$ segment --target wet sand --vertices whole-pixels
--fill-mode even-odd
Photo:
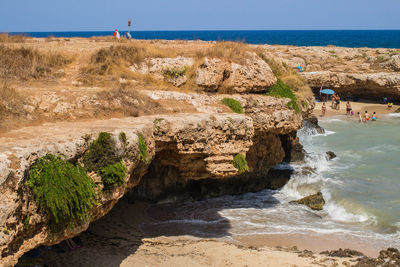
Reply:
[[[60,244],[59,249],[43,250],[43,258],[45,263],[50,266],[150,266],[268,266],[346,266],[346,262],[355,262],[355,258],[340,258],[330,257],[309,251],[303,251],[303,249],[322,250],[321,241],[306,237],[283,235],[279,236],[265,235],[240,237],[229,241],[225,238],[221,239],[215,238],[200,238],[189,236],[162,236],[147,238],[140,230],[140,222],[155,222],[144,212],[150,204],[141,202],[133,204],[121,200],[109,214],[92,224],[88,230],[79,236],[84,247],[74,250],[68,249],[64,242]],[[338,248],[344,246],[337,244],[323,248]]]

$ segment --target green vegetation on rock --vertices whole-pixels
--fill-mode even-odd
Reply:
[[[300,109],[296,101],[296,97],[292,90],[281,80],[278,77],[278,80],[276,84],[272,87],[271,87],[269,92],[267,95],[275,97],[288,98],[292,100],[287,104],[287,108],[291,108],[294,109],[298,114],[300,111]]]
[[[83,161],[85,168],[89,171],[93,171],[97,173],[101,178],[105,189],[108,190],[123,184],[125,183],[125,178],[127,174],[127,170],[121,160],[121,157],[118,156],[116,151],[115,142],[109,133],[101,132],[96,140],[95,140],[90,144],[89,149],[83,156]],[[127,141],[125,132],[121,132],[119,135],[119,139],[125,146]]]
[[[249,171],[248,163],[247,162],[244,156],[240,153],[239,153],[234,157],[233,164],[236,169],[238,169],[239,174],[241,174]]]
[[[51,225],[60,228],[65,228],[69,226],[74,226],[78,223],[88,219],[90,216],[90,211],[96,202],[95,186],[92,180],[81,166],[75,166],[69,162],[50,154],[38,159],[30,168],[27,185],[32,189],[39,207],[50,216]],[[24,219],[24,225],[27,223]]]
[[[243,108],[240,102],[234,99],[230,98],[223,98],[221,101],[223,104],[227,106],[234,112],[241,114],[243,113]]]
[[[155,134],[157,135],[161,135],[164,134],[162,130],[161,132],[161,129],[159,123],[165,119],[163,118],[158,118],[154,120],[153,123],[156,130]]]
[[[128,144],[127,143],[127,138],[125,132],[120,132],[119,137],[120,142],[124,145]]]
[[[88,151],[84,154],[83,158],[83,162],[85,167],[89,172],[93,171],[97,172],[100,169],[108,165],[110,165],[120,161],[120,158],[116,155],[115,146],[115,142],[112,138],[110,134],[105,132],[101,132],[96,140],[91,143]]]
[[[187,73],[187,68],[186,66],[180,69],[168,69],[164,70],[164,75],[171,77],[179,77],[185,75],[186,71]]]
[[[22,222],[23,224],[23,228],[24,230],[28,230],[30,226],[30,216],[28,215],[26,216],[25,216]]]
[[[149,154],[148,153],[147,145],[144,138],[141,134],[138,135],[139,141],[139,152],[140,160],[145,163],[149,162],[148,161]]]
[[[125,178],[127,174],[127,169],[123,163],[121,162],[117,162],[117,163],[110,165],[108,165],[102,168],[98,171],[99,176],[100,175],[105,188],[106,189],[110,189],[121,185],[125,183]]]

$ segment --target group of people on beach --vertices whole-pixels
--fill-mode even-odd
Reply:
[[[366,110],[363,116],[360,112],[357,112],[358,120],[359,124],[360,123],[362,122],[367,123],[371,120],[371,121],[375,121],[377,120],[377,116],[376,112],[373,112],[372,117]],[[331,96],[332,103],[331,107],[336,110],[340,110],[340,96],[336,93]],[[347,101],[346,106],[346,116],[351,118],[354,114],[350,101]],[[325,102],[322,103],[321,111],[321,115],[323,118],[326,114],[327,107]]]
[[[376,112],[373,112],[372,117],[371,116],[368,112],[369,111],[365,111],[364,115],[360,115],[362,114],[359,112],[357,112],[358,118],[358,122],[360,123],[365,122],[363,123],[368,123],[368,121],[375,121],[377,120],[377,116]]]

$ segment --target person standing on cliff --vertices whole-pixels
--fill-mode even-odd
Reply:
[[[325,101],[322,105],[321,109],[322,115],[320,116],[324,117],[326,113],[326,108]]]
[[[114,32],[113,36],[118,40],[120,39],[120,34],[117,28]]]

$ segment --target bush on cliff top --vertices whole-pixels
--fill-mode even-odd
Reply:
[[[222,103],[227,106],[234,112],[241,114],[243,113],[243,108],[240,102],[234,99],[230,98],[225,98],[221,100]]]
[[[247,162],[244,156],[240,153],[239,153],[234,157],[233,164],[236,169],[238,169],[238,173],[241,174],[249,171],[248,163]]]
[[[268,95],[271,96],[275,97],[288,98],[291,100],[286,106],[293,109],[297,112],[295,113],[300,113],[300,109],[296,101],[296,97],[292,90],[281,80],[279,78],[277,82],[273,87],[271,87],[269,92]]]
[[[40,208],[50,216],[51,224],[54,227],[64,228],[69,226],[73,227],[78,223],[89,218],[91,208],[96,204],[96,195],[94,189],[95,186],[92,180],[86,173],[82,167],[74,165],[54,155],[48,154],[35,162],[29,170],[28,185],[33,191],[37,202]]]

